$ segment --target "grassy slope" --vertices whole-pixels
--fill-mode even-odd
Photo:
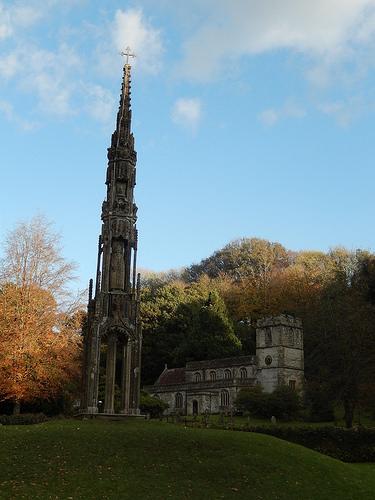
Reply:
[[[375,464],[357,465],[345,464],[302,447],[264,435],[200,429],[189,429],[164,423],[142,422],[55,421],[35,426],[0,427],[0,499],[19,498],[128,499],[204,499],[235,498],[258,499],[373,499],[375,488]]]

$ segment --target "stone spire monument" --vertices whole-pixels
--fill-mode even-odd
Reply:
[[[95,290],[93,290],[93,280],[90,280],[87,324],[84,333],[84,347],[82,377],[81,413],[92,414],[98,413],[98,395],[99,379],[103,374],[105,381],[104,414],[120,413],[126,415],[139,415],[140,372],[142,335],[139,318],[140,288],[140,275],[136,273],[137,237],[136,221],[137,208],[134,202],[134,188],[136,181],[136,153],[134,149],[134,139],[131,129],[131,66],[128,59],[133,56],[128,48],[122,55],[126,57],[124,67],[122,87],[116,129],[112,136],[111,145],[108,149],[108,164],[106,177],[107,195],[102,207],[102,227],[98,245],[98,257]],[[100,356],[105,353],[105,374],[100,371]],[[120,396],[117,401],[115,394],[115,384],[120,387]]]

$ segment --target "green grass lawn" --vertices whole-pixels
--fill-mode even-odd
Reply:
[[[7,499],[108,499],[233,499],[334,499],[373,500],[375,495],[375,464],[356,465],[343,463],[300,446],[260,434],[189,428],[159,422],[137,421],[117,422],[60,420],[32,426],[0,426],[0,499]]]

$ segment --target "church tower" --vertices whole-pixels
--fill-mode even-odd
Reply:
[[[280,386],[286,385],[298,392],[303,391],[304,379],[304,356],[302,323],[300,319],[286,314],[257,320],[256,339],[256,351],[258,370],[258,380],[266,392],[271,392]]]
[[[136,221],[137,217],[137,208],[134,202],[134,189],[136,181],[136,161],[137,157],[134,147],[134,139],[131,129],[131,68],[128,58],[133,56],[127,48],[123,74],[123,80],[116,129],[112,135],[111,145],[108,149],[108,164],[106,176],[107,195],[102,207],[102,227],[98,245],[98,255],[95,290],[90,279],[87,325],[84,334],[84,352],[82,382],[81,413],[98,414],[98,392],[100,373],[100,354],[105,351],[105,392],[103,413],[110,414],[117,412],[127,415],[139,415],[140,375],[141,351],[142,338],[139,317],[140,287],[140,275],[136,273],[137,237]],[[120,387],[120,398],[115,398],[115,384]]]

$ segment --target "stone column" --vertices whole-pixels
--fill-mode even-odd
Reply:
[[[121,388],[123,401],[123,405],[120,412],[128,416],[130,407],[131,379],[132,352],[132,341],[128,339],[124,346],[123,357],[122,387]]]
[[[131,361],[130,386],[130,412],[133,416],[139,414],[139,401],[140,379],[140,364],[139,360],[140,352],[140,344],[139,340],[132,342],[132,357]]]
[[[117,341],[117,337],[115,333],[110,333],[108,337],[107,351],[106,370],[105,398],[105,404],[104,413],[114,413],[115,386],[116,359]]]
[[[97,331],[96,344],[96,348],[95,369],[94,384],[93,399],[94,405],[96,408],[96,414],[98,411],[98,397],[99,385],[100,365],[101,343],[100,327],[98,327]]]
[[[100,356],[100,347],[99,326],[95,323],[92,328],[88,351],[87,368],[87,391],[86,398],[87,404],[86,409],[87,413],[94,414],[98,412],[97,399],[97,391],[98,379]]]
[[[134,395],[133,399],[134,403],[134,410],[136,414],[140,414],[139,406],[140,404],[140,399],[141,377],[141,362],[142,340],[142,335],[138,335],[137,350],[137,365],[135,369],[135,380]]]
[[[127,355],[128,351],[127,346],[128,343],[127,338],[124,342],[122,346],[121,361],[121,406],[120,413],[124,413],[123,414],[127,413],[126,409],[128,405],[126,403],[126,398],[127,390],[126,392],[127,374]]]

